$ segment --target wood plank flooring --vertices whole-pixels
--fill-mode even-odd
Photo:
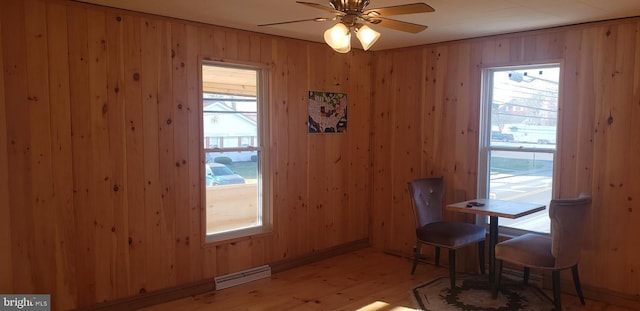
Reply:
[[[447,267],[437,267],[433,265],[419,265],[414,276],[410,275],[411,262],[407,259],[386,254],[378,250],[367,248],[275,274],[269,279],[264,279],[219,291],[215,291],[146,308],[147,311],[184,310],[197,311],[224,310],[228,311],[241,310],[414,310],[416,306],[411,297],[411,289],[415,286],[435,277],[447,275]],[[587,299],[586,307],[580,305],[577,296],[563,295],[564,310],[587,310],[620,311],[631,310]]]

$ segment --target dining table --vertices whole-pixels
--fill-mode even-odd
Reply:
[[[489,283],[492,284],[495,280],[495,246],[498,242],[499,228],[498,221],[500,217],[514,219],[528,215],[546,209],[546,205],[542,204],[530,203],[507,200],[487,199],[477,199],[469,200],[446,205],[446,210],[465,213],[488,216],[490,220],[489,225]]]

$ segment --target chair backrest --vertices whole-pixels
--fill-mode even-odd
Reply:
[[[425,178],[413,180],[408,183],[408,186],[416,223],[416,229],[430,223],[442,220],[442,200],[444,193],[444,182],[442,177],[435,178]]]
[[[550,201],[549,215],[551,220],[552,254],[556,260],[555,264],[556,268],[565,268],[570,267],[578,263],[586,221],[591,204],[591,196],[587,194],[581,193],[577,199],[555,199]]]

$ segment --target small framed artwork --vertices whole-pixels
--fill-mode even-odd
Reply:
[[[308,106],[308,133],[344,133],[347,129],[347,94],[343,93],[338,93],[318,91],[309,91]]]

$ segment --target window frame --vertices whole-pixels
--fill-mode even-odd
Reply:
[[[199,170],[201,213],[201,229],[203,244],[212,246],[236,240],[249,239],[256,236],[271,233],[273,229],[270,160],[268,149],[270,128],[268,111],[269,95],[269,84],[270,70],[267,65],[233,61],[215,61],[208,58],[199,58],[198,75],[199,89],[198,98],[199,151],[200,157]],[[204,110],[203,69],[205,65],[238,69],[252,70],[256,72],[256,116],[258,123],[257,132],[258,146],[225,148],[223,147],[205,148],[204,133]],[[257,214],[263,219],[261,225],[251,227],[211,234],[207,234],[206,185],[206,177],[204,173],[205,169],[207,152],[233,152],[235,151],[255,151],[258,156],[257,163],[257,172],[258,176],[257,187],[260,209]],[[219,142],[224,141],[220,137]]]
[[[551,198],[554,198],[559,191],[557,184],[557,177],[558,167],[557,162],[559,150],[561,133],[561,128],[562,84],[561,80],[563,69],[563,65],[561,61],[547,61],[533,64],[511,65],[497,65],[481,68],[480,105],[478,163],[477,186],[476,192],[478,198],[488,198],[489,194],[490,172],[488,171],[490,166],[490,155],[492,151],[497,151],[548,153],[552,155],[553,161]],[[556,126],[556,143],[553,148],[513,148],[498,146],[491,146],[491,135],[492,127],[491,118],[493,91],[494,82],[493,79],[493,73],[499,71],[535,69],[554,68],[559,67],[558,96],[558,104]],[[500,235],[513,237],[533,232],[528,230],[500,225]],[[489,226],[489,217],[480,215],[476,215],[476,223],[480,225]],[[550,234],[542,232],[534,232],[540,234]]]

